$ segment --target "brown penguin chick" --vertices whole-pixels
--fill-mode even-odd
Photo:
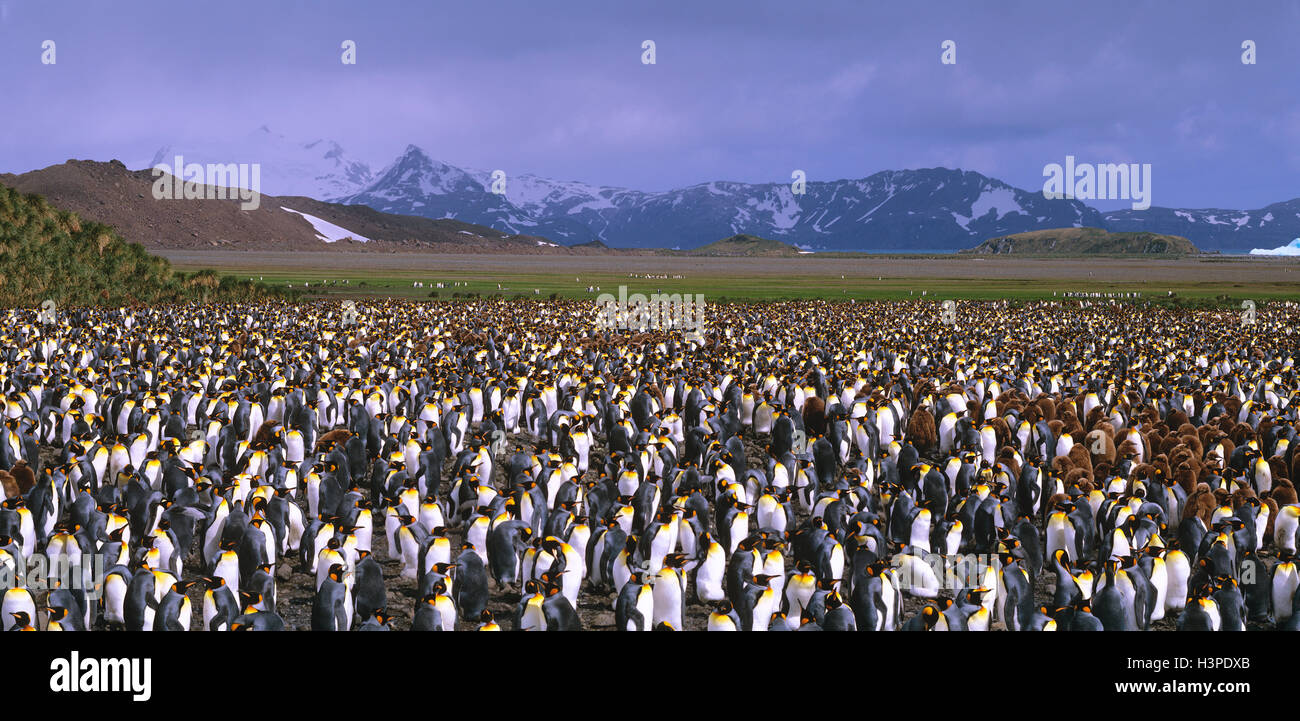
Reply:
[[[1028,423],[1032,426],[1036,425],[1039,420],[1042,420],[1041,412],[1037,404],[1029,404],[1024,409],[1021,415],[1022,420]]]
[[[1242,402],[1235,394],[1221,399],[1225,410],[1224,415],[1233,418],[1238,417]]]
[[[1055,456],[1051,464],[1051,471],[1060,477],[1065,478],[1074,467],[1073,462],[1066,456]]]
[[[1063,414],[1061,418],[1063,425],[1063,430],[1076,439],[1082,438],[1086,433],[1084,428],[1071,408],[1067,407],[1062,412]]]
[[[1273,479],[1284,479],[1289,478],[1289,471],[1286,463],[1284,459],[1277,456],[1273,456],[1267,460],[1269,466],[1271,475]]]
[[[1100,423],[1106,422],[1107,418],[1106,412],[1104,406],[1096,406],[1087,415],[1084,422],[1085,427],[1089,429],[1096,429]],[[1113,434],[1113,426],[1112,428],[1112,436]]]
[[[0,470],[0,489],[2,489],[6,499],[16,498],[21,495],[19,491],[17,482],[11,474],[6,471]]]
[[[1255,491],[1247,485],[1232,492],[1230,498],[1231,505],[1234,510],[1239,509],[1248,504],[1248,499],[1253,498],[1257,498]]]
[[[1116,458],[1136,457],[1140,450],[1137,445],[1130,440],[1124,439],[1116,448]]]
[[[988,420],[988,424],[994,428],[996,438],[999,446],[1004,446],[1010,443],[1012,435],[1011,429],[1003,417],[999,416]]]
[[[906,437],[917,449],[922,455],[933,454],[937,449],[937,431],[933,414],[927,408],[922,407],[916,409],[911,415],[908,421],[906,431]]]
[[[1065,476],[1065,486],[1077,485],[1082,489],[1086,483],[1089,487],[1089,492],[1093,486],[1092,479],[1089,475],[1089,471],[1083,468],[1076,467],[1067,472]]]
[[[14,465],[9,472],[15,481],[20,495],[24,495],[34,487],[36,483],[35,473],[26,460],[20,459]]]
[[[1208,447],[1215,441],[1220,434],[1218,429],[1212,423],[1202,426],[1197,429],[1197,434],[1201,441],[1203,448]]]
[[[1013,478],[1019,478],[1021,470],[1020,463],[1016,460],[1014,448],[1005,445],[1001,450],[997,459],[998,463],[1006,465],[1010,471]]]
[[[1173,408],[1166,418],[1166,423],[1172,428],[1176,428],[1185,424],[1188,422],[1188,417],[1185,411],[1180,408]]]
[[[1297,493],[1292,482],[1286,479],[1278,479],[1274,478],[1272,489],[1268,492],[1267,497],[1273,500],[1280,506],[1297,503]]]
[[[1172,459],[1174,449],[1182,445],[1180,439],[1170,433],[1162,438],[1157,448],[1159,453],[1168,456]]]
[[[1059,503],[1071,501],[1070,495],[1066,493],[1056,493],[1051,496],[1045,506],[1047,508],[1054,508]]]
[[[1248,425],[1240,423],[1234,425],[1229,435],[1236,447],[1244,444],[1255,438],[1255,434],[1253,429]]]
[[[1150,464],[1156,468],[1162,475],[1162,476],[1167,478],[1173,475],[1173,471],[1169,463],[1167,456],[1161,455],[1157,455],[1150,460]],[[1189,493],[1191,489],[1187,489]]]
[[[806,431],[811,435],[826,435],[826,425],[825,402],[818,397],[812,396],[805,399],[802,410],[802,415]],[[912,438],[911,424],[909,422],[908,437]],[[922,448],[918,439],[917,442],[918,449]],[[931,415],[931,426],[933,426],[933,419]],[[913,414],[914,419],[917,414]]]
[[[1183,510],[1183,519],[1199,517],[1206,526],[1210,525],[1213,512],[1218,505],[1213,494],[1208,485],[1203,483],[1197,485],[1194,490],[1189,496]]]
[[[1057,420],[1056,411],[1056,405],[1049,396],[1043,395],[1033,402],[1041,419],[1042,418],[1050,423]]]
[[[1198,481],[1198,477],[1188,463],[1181,463],[1172,474],[1173,479],[1182,487],[1185,492],[1190,494],[1196,488]]]
[[[268,420],[261,424],[255,434],[252,443],[255,444],[261,443],[263,447],[268,447],[278,442],[279,438],[279,430],[280,422],[273,420]]]
[[[352,433],[345,429],[338,429],[328,432],[320,436],[317,440],[315,450],[318,453],[328,451],[335,444],[342,444],[347,442],[351,438]]]
[[[1090,457],[1095,464],[1104,461],[1112,465],[1117,457],[1113,434],[1113,427],[1108,423],[1103,423],[1086,434],[1082,441],[1083,446],[1088,450]]]
[[[1093,471],[1093,465],[1090,452],[1087,447],[1083,444],[1076,442],[1068,452],[1068,456],[1073,463],[1076,469],[1083,469],[1089,479],[1095,478]]]
[[[1184,433],[1179,436],[1181,443],[1191,450],[1194,457],[1198,459],[1204,457],[1204,448],[1198,435],[1193,431],[1188,433]]]

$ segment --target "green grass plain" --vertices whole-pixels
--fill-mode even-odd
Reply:
[[[703,293],[707,302],[827,299],[890,300],[921,298],[1016,301],[1061,298],[1063,292],[1142,293],[1142,299],[1163,302],[1176,298],[1191,302],[1220,302],[1300,300],[1300,260],[1230,256],[1175,258],[984,258],[968,256],[853,256],[778,258],[729,258],[640,255],[491,255],[391,253],[280,253],[237,251],[161,251],[180,271],[209,267],[225,275],[287,285],[306,292],[307,297],[386,297],[425,299],[435,290],[442,300],[469,293],[510,297],[593,297],[587,286],[600,286],[600,292],[618,294],[618,286],[626,284],[629,293]]]

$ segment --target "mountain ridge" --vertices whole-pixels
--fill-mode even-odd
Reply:
[[[384,213],[456,220],[492,228],[508,235],[529,235],[570,247],[598,240],[613,249],[695,248],[735,234],[749,234],[816,251],[956,252],[992,238],[1064,227],[1097,227],[1113,232],[1147,232],[1185,237],[1205,251],[1247,253],[1254,248],[1279,246],[1300,235],[1300,198],[1274,203],[1257,210],[1153,208],[1104,212],[1073,199],[1046,199],[1040,191],[1022,189],[975,171],[939,167],[880,171],[861,178],[805,182],[803,195],[796,195],[789,184],[710,181],[664,191],[648,191],[551,179],[529,173],[494,177],[494,171],[459,166],[439,160],[416,144],[408,144],[396,158],[378,171],[350,158],[338,143],[324,139],[299,144],[263,126],[243,141],[249,152],[224,154],[189,148],[184,155],[186,162],[267,158],[263,181],[265,192],[368,207]],[[170,146],[154,156],[165,163]]]

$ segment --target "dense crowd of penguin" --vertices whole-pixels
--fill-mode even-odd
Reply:
[[[1232,312],[1084,301],[960,304],[956,325],[943,325],[936,301],[710,305],[707,332],[696,342],[665,331],[597,331],[595,306],[581,301],[476,300],[441,302],[366,301],[353,320],[334,302],[68,310],[50,324],[31,311],[9,310],[0,329],[4,426],[0,436],[0,567],[12,578],[35,560],[104,569],[92,583],[5,590],[0,618],[6,630],[579,630],[1226,630],[1300,628],[1296,558],[1300,508],[1290,476],[1299,473],[1295,306],[1272,304],[1248,327]],[[293,621],[289,588],[301,589],[302,622]]]

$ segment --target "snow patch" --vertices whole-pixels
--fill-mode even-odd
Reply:
[[[955,221],[964,228],[969,230],[968,225],[972,220],[983,217],[992,209],[995,214],[995,220],[1000,219],[1013,212],[1023,213],[1023,209],[1016,200],[1014,192],[1009,188],[998,188],[994,189],[984,189],[972,205],[971,214],[967,217],[954,211],[952,214]]]
[[[310,223],[317,232],[317,237],[324,242],[331,243],[350,238],[360,242],[369,242],[370,239],[312,215],[281,206],[282,210],[300,215]]]
[[[787,188],[783,188],[775,193],[770,193],[760,202],[753,204],[754,210],[771,212],[772,216],[771,224],[775,230],[791,230],[799,220],[799,206],[792,193]]]

